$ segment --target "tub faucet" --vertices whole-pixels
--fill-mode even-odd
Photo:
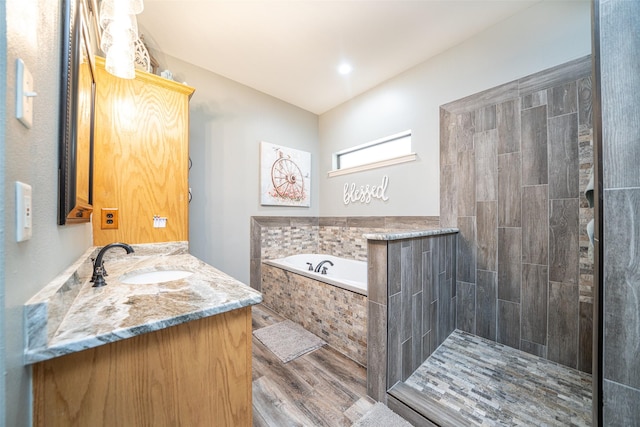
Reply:
[[[134,249],[130,245],[123,243],[112,243],[103,247],[99,252],[97,256],[94,261],[93,268],[93,275],[91,280],[94,284],[93,283],[93,287],[99,287],[103,286],[107,284],[103,277],[108,275],[104,267],[103,258],[105,253],[110,249],[116,247],[120,247],[126,250],[127,254],[133,253]]]
[[[334,264],[329,260],[323,260],[316,266],[314,271],[317,272],[321,272],[321,267],[324,265],[322,264],[329,263],[332,267]],[[323,274],[326,274],[326,266],[324,272]]]

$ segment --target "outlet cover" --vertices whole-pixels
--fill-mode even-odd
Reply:
[[[119,225],[118,214],[118,208],[101,208],[101,229],[118,229]]]

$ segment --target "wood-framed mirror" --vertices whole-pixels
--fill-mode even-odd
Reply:
[[[83,0],[62,0],[62,19],[63,25],[61,101],[60,110],[61,118],[59,164],[59,200],[58,225],[90,221],[92,210],[92,184],[94,117],[95,103],[95,68],[90,33],[89,35],[87,8]]]

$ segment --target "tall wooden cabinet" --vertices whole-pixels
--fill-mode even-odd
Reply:
[[[188,240],[189,99],[195,90],[190,87],[146,72],[136,71],[136,78],[131,80],[118,78],[106,72],[103,58],[97,58],[94,166],[93,228],[95,245],[99,246],[117,241],[131,243],[149,243]],[[103,229],[101,220],[102,208],[117,208],[118,229]],[[154,215],[167,218],[165,228],[154,228]]]

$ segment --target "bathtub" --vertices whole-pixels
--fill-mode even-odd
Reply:
[[[273,260],[263,260],[265,264],[280,268],[335,286],[363,295],[367,296],[367,263],[363,261],[359,261],[337,257],[331,255],[315,254],[299,254]],[[307,263],[311,263],[314,269],[320,263],[325,260],[332,261],[333,265],[326,263],[322,266],[327,267],[326,274],[321,274],[320,272],[310,271]]]
[[[330,346],[363,366],[367,365],[367,263],[321,254],[300,254],[280,259],[262,261],[261,276],[261,291],[263,295],[263,304],[282,316],[299,324],[309,331],[325,340]],[[330,260],[334,265],[324,264],[327,268],[327,275],[308,270],[307,261],[315,267],[324,260]]]

